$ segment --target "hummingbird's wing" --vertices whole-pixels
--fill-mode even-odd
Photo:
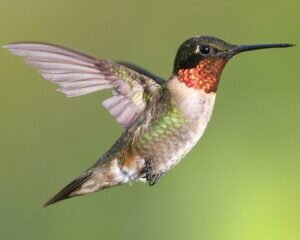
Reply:
[[[162,78],[152,73],[137,65],[128,62],[120,61],[115,62],[119,64],[120,64],[135,71],[152,79],[159,84],[164,84],[165,82],[166,81]]]
[[[129,127],[135,120],[139,114],[143,112],[151,95],[158,91],[161,87],[162,79],[134,65],[126,63],[117,63],[107,60],[101,60],[75,50],[70,49],[56,45],[50,44],[31,42],[22,42],[9,44],[2,47],[9,49],[14,54],[24,57],[26,62],[30,65],[38,69],[41,75],[46,79],[59,85],[58,91],[62,92],[69,97],[79,96],[105,89],[113,89],[113,96],[102,103],[123,127]]]

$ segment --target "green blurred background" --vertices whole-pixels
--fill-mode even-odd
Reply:
[[[1,68],[0,73],[1,128],[0,143],[0,239],[123,239],[141,239],[145,240],[162,239],[248,240],[298,240],[300,235],[300,178],[299,173],[300,161],[299,59],[300,47],[287,49],[277,49],[245,53],[231,60],[223,73],[213,117],[203,138],[185,159],[153,188],[140,183],[110,189],[103,192],[69,200],[45,209],[40,206],[62,187],[88,167],[113,144],[122,131],[120,127],[100,104],[110,92],[98,93],[70,99],[55,91],[55,86],[46,81],[20,59],[10,54],[4,49],[0,49]],[[207,1],[203,0],[195,1],[129,1],[55,0],[51,1],[29,0],[0,0],[0,45],[13,41],[30,40],[56,43],[84,51],[98,57],[116,60],[126,60],[140,65],[166,78],[170,75],[175,53],[180,43],[190,36],[207,34],[217,36],[230,42],[244,44],[286,42],[299,43],[300,33],[299,0]]]

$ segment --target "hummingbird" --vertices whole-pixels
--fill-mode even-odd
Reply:
[[[160,178],[176,165],[194,146],[202,136],[212,115],[214,105],[221,74],[227,62],[234,56],[242,52],[270,48],[282,48],[294,46],[293,44],[284,43],[276,44],[240,45],[231,44],[212,36],[196,36],[188,39],[180,45],[175,57],[172,74],[167,81],[134,64],[123,62],[117,62],[96,58],[81,52],[57,45],[35,42],[20,42],[3,45],[13,54],[24,57],[26,63],[38,69],[42,77],[58,85],[58,91],[69,97],[81,96],[106,89],[112,89],[112,96],[103,102],[103,105],[124,129],[123,133],[111,148],[98,159],[94,164],[45,203],[44,206],[48,206],[62,200],[94,192],[115,186],[137,181],[147,182],[151,186],[158,182]]]

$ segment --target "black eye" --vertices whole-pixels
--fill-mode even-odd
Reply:
[[[200,46],[200,52],[205,55],[209,54],[211,52],[211,48],[209,46],[203,45],[204,46]]]

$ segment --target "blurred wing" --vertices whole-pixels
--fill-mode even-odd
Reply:
[[[137,117],[145,108],[151,96],[157,92],[161,85],[153,79],[123,65],[106,60],[100,60],[83,53],[56,45],[29,42],[14,43],[3,46],[8,49],[14,54],[24,57],[26,62],[30,65],[38,69],[41,75],[46,79],[59,85],[58,91],[62,92],[69,97],[79,96],[105,89],[113,89],[113,96],[102,103],[123,127],[128,127],[134,122]]]

